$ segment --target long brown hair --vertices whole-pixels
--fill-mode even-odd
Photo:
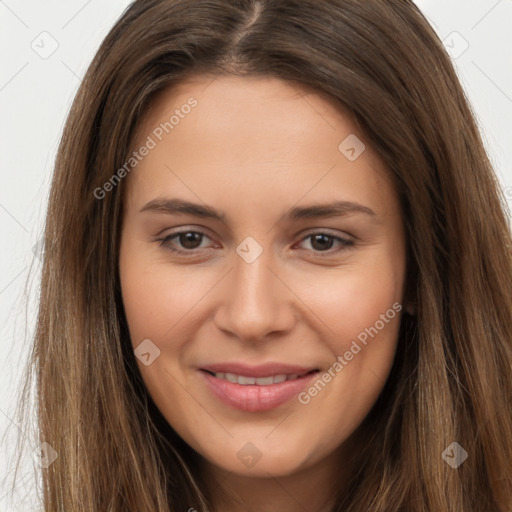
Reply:
[[[402,206],[408,246],[407,297],[415,306],[415,314],[403,316],[396,360],[381,396],[360,428],[360,449],[356,467],[334,509],[349,512],[429,512],[508,511],[512,506],[512,242],[503,196],[500,191],[467,100],[441,42],[411,0],[139,0],[130,5],[102,43],[80,87],[65,126],[58,153],[48,206],[38,322],[24,394],[27,402],[31,380],[36,384],[39,439],[53,447],[59,456],[42,472],[44,511],[145,511],[211,510],[197,464],[198,455],[181,440],[155,407],[143,384],[130,343],[119,285],[118,260],[123,181],[98,200],[93,192],[104,185],[127,160],[137,128],[155,94],[195,73],[273,76],[326,95],[351,111],[392,174]],[[468,453],[468,460],[454,470],[441,455],[455,441]]]

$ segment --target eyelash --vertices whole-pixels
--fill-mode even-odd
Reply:
[[[185,250],[178,249],[169,244],[169,241],[179,237],[181,235],[189,233],[197,234],[203,237],[209,238],[207,234],[200,231],[192,230],[183,230],[156,240],[163,249],[178,255],[194,255],[200,248]],[[318,231],[309,234],[300,240],[301,242],[317,235],[324,235],[340,243],[341,248],[335,251],[328,250],[324,251],[313,251],[318,257],[327,257],[352,247],[355,245],[354,241],[346,239],[322,231]]]

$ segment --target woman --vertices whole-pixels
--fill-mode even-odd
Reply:
[[[83,81],[66,124],[56,164],[47,217],[41,299],[32,365],[37,383],[45,510],[136,511],[168,510],[235,511],[509,511],[512,507],[512,279],[511,240],[503,199],[462,88],[440,41],[411,1],[397,1],[150,0],[133,2],[105,39]]]

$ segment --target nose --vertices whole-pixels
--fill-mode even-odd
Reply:
[[[214,317],[215,324],[220,329],[246,341],[257,341],[262,340],[272,334],[283,334],[292,330],[295,324],[297,316],[293,303],[294,295],[277,271],[272,268],[270,258],[266,257],[267,251],[263,251],[259,258],[249,264],[236,254],[234,254],[234,267],[223,282],[221,292],[222,296]]]

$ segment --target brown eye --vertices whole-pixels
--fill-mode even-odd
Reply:
[[[185,230],[180,232],[176,232],[165,237],[157,240],[164,249],[176,253],[185,254],[189,253],[193,254],[193,251],[197,249],[208,248],[207,246],[202,245],[204,240],[209,240],[209,237],[205,233],[189,230]]]
[[[326,233],[318,232],[320,233],[314,233],[307,236],[300,242],[303,243],[308,240],[310,247],[302,247],[306,249],[310,249],[315,252],[320,253],[326,252],[328,254],[333,254],[350,247],[354,246],[354,241]],[[335,245],[339,245],[337,249],[331,250]]]
[[[199,247],[201,243],[203,235],[199,233],[195,232],[186,232],[178,234],[178,239],[182,247],[188,249],[195,249]]]
[[[311,236],[311,246],[316,250],[323,251],[332,248],[334,241],[334,237],[329,235],[321,234],[316,234]]]

